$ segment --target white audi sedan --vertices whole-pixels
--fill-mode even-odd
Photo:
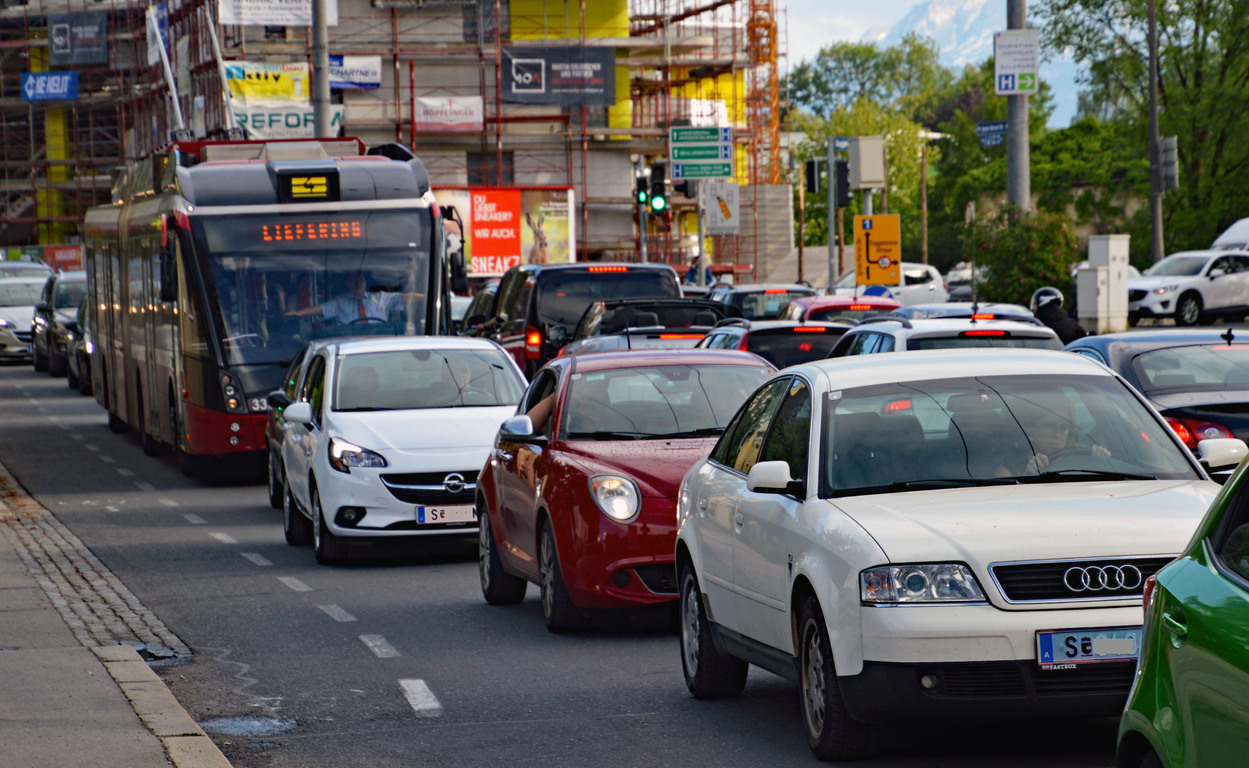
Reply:
[[[676,555],[681,613],[681,657],[686,684],[696,698],[724,697],[741,692],[750,663],[799,683],[802,718],[812,751],[823,760],[849,759],[869,753],[878,724],[957,718],[1116,715],[1124,706],[1141,640],[1142,594],[1147,579],[1182,549],[1220,488],[1144,399],[1105,366],[1054,350],[965,349],[831,359],[782,370],[747,399],[710,454],[687,473],[679,493]],[[1225,439],[1199,443],[1197,454],[1209,468],[1236,464],[1247,452],[1241,440]]]
[[[294,546],[312,541],[318,562],[327,563],[346,559],[349,544],[368,543],[391,537],[476,537],[478,530],[474,504],[476,479],[487,458],[501,422],[513,414],[526,383],[512,357],[490,340],[446,337],[363,337],[322,344],[304,366],[295,401],[285,407],[281,450],[282,476],[286,478],[283,515],[286,540]]]

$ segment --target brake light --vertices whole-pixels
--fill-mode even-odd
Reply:
[[[912,401],[909,397],[892,401],[886,404],[884,410],[884,414],[904,412],[913,410]]]
[[[799,351],[808,352],[812,351],[812,343],[800,343],[799,346]]]
[[[160,246],[163,248],[168,246],[168,222],[167,215],[162,214],[160,217]]]
[[[1182,442],[1190,449],[1195,449],[1197,442],[1182,421],[1175,418],[1167,417],[1166,421]]]
[[[1006,336],[1007,332],[1000,330],[973,330],[964,332],[960,335],[967,336]]]
[[[1167,416],[1167,422],[1190,450],[1195,448],[1200,440],[1234,437],[1230,429],[1221,424],[1205,420],[1181,419]]]
[[[779,294],[788,293],[788,289],[779,289],[776,288],[772,289],[765,289],[763,292],[766,294]]]
[[[1143,594],[1142,599],[1144,612],[1148,612],[1150,607],[1157,583],[1156,575],[1150,575],[1146,580],[1143,589]]]
[[[595,273],[622,273],[628,271],[628,267],[622,266],[599,266],[595,267],[590,267],[588,272]]]
[[[525,345],[526,355],[527,359],[539,359],[543,340],[541,331],[531,326],[526,327]]]
[[[794,332],[814,332],[821,333],[826,332],[826,328],[822,326],[796,326],[791,330]]]
[[[673,333],[671,334],[660,334],[658,339],[665,340],[694,339],[699,339],[704,338],[705,334],[689,333]]]
[[[748,351],[748,336],[743,335],[739,344],[737,348],[743,351]]]
[[[996,319],[996,315],[991,313],[981,313],[977,314],[972,314],[971,317],[974,320],[989,320]]]
[[[848,307],[849,310],[858,311],[870,311],[874,306],[870,304],[853,304]]]

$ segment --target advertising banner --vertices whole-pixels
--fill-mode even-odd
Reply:
[[[374,90],[379,88],[381,83],[381,56],[353,56],[329,55],[330,84],[331,90]]]
[[[248,99],[244,102],[235,101],[234,108],[236,119],[245,130],[248,139],[258,140],[279,139],[315,139],[315,116],[310,102],[301,103],[288,101],[268,101],[256,99]],[[344,108],[341,104],[331,104],[330,136],[338,136],[341,132]]]
[[[107,29],[107,11],[59,14],[48,14],[49,46],[49,65],[56,67],[70,66],[81,64],[108,64]]]
[[[72,245],[44,246],[42,258],[44,262],[59,270],[66,271],[82,270],[82,245]]]
[[[20,87],[23,101],[31,102],[38,101],[67,100],[78,100],[78,74],[75,70],[70,72],[47,72],[33,73],[25,72],[20,74]]]
[[[569,213],[573,210],[573,191],[562,189],[483,188],[479,189],[435,189],[435,196],[441,206],[455,208],[465,223],[464,249],[470,277],[500,276],[508,269],[522,263],[570,263],[576,260],[574,223]]]
[[[280,63],[273,64],[241,61],[226,62],[226,75],[231,94],[237,99],[249,100],[254,98],[272,102],[279,101],[310,102],[310,68],[308,62]]]
[[[570,48],[548,48],[511,46],[503,49],[503,100],[516,103],[551,104],[570,106],[609,106],[615,104],[615,51],[611,48],[574,47]]]
[[[465,97],[417,97],[416,102],[416,122],[419,130],[426,131],[469,132],[481,132],[484,121],[484,109],[483,98],[476,96]]]
[[[219,23],[226,25],[312,26],[312,0],[283,0],[277,3],[270,0],[220,0],[219,13]],[[336,26],[338,22],[337,0],[325,0],[327,26]]]

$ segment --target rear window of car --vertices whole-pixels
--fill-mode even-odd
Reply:
[[[1057,349],[1062,346],[1049,337],[1040,337],[1013,335],[963,335],[959,335],[910,338],[907,348],[911,350],[924,350],[962,348],[983,348],[987,347],[1043,349]]]
[[[1167,389],[1222,387],[1229,386],[1242,389],[1249,384],[1249,345],[1234,345],[1218,344],[1163,348],[1139,354],[1132,362],[1145,391]]]
[[[797,326],[793,328],[782,328],[751,331],[747,339],[747,350],[756,354],[770,362],[778,368],[782,368],[826,357],[843,334],[845,330],[836,328],[826,328],[822,326]]]
[[[813,321],[846,320],[859,321],[867,317],[887,314],[893,309],[889,307],[876,307],[869,305],[851,305],[844,307],[834,307],[814,310],[809,313],[806,319]]]
[[[595,272],[576,270],[553,270],[541,276],[538,282],[537,311],[539,320],[548,323],[556,323],[570,328],[576,325],[592,302],[602,300],[657,297],[680,297],[680,287],[672,272],[662,270],[625,268],[623,272]]]
[[[620,307],[607,310],[603,313],[600,321],[591,328],[587,327],[584,336],[622,333],[629,328],[647,327],[684,328],[695,326],[704,328],[713,326],[724,317],[721,309],[697,305],[669,305],[639,305]]]
[[[814,290],[795,290],[772,289],[765,291],[730,293],[725,300],[726,304],[737,308],[746,319],[774,319],[779,318],[782,311],[791,301],[797,298],[814,295]]]

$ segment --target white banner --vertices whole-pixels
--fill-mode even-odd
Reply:
[[[329,55],[330,85],[331,89],[346,90],[373,90],[379,88],[381,83],[381,56],[353,56]]]
[[[312,26],[312,0],[231,0],[220,0],[219,20],[221,24],[228,25]],[[337,0],[326,0],[327,26],[336,26],[338,22]]]
[[[245,102],[234,102],[234,111],[239,124],[246,130],[248,139],[258,140],[279,139],[310,139],[316,136],[312,104],[277,101],[271,102],[249,99]],[[336,137],[340,135],[343,121],[344,105],[330,105],[331,121],[329,136]]]
[[[484,119],[484,109],[483,98],[476,96],[462,97],[417,97],[416,102],[416,121],[418,129],[423,131],[478,132],[482,130]]]

